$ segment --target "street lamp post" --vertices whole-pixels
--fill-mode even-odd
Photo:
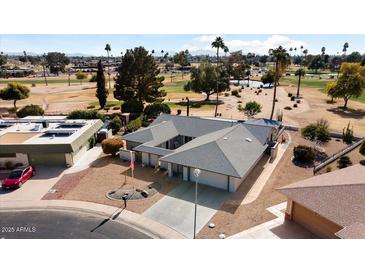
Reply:
[[[194,232],[193,237],[195,240],[196,236],[196,226],[197,210],[197,199],[198,183],[198,179],[201,172],[201,170],[197,168],[195,169],[194,170],[194,177],[196,178],[195,181],[195,202],[194,219]]]

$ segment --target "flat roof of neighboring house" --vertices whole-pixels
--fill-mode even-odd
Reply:
[[[0,132],[0,151],[7,153],[13,152],[22,153],[30,153],[65,152],[75,152],[103,126],[103,122],[100,120],[83,120],[79,119],[71,120],[59,116],[48,119],[47,117],[40,118],[40,116],[34,117],[30,116],[22,119],[4,119],[0,121],[0,125],[6,125],[6,127],[1,127]],[[43,127],[43,122],[47,122],[47,126]]]
[[[278,189],[278,191],[294,201],[315,212],[325,218],[345,228],[351,226],[356,223],[360,223],[365,224],[365,166],[358,164],[349,167],[309,178]]]
[[[9,132],[11,133],[6,133],[2,135],[0,135],[0,144],[19,144],[23,143],[29,139],[39,134],[40,133],[31,133],[25,132],[17,133],[13,133]]]

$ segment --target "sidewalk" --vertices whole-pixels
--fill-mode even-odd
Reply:
[[[36,201],[1,201],[0,211],[25,210],[55,210],[78,211],[102,215],[140,230],[144,233],[149,235],[153,238],[168,239],[181,239],[185,238],[182,234],[168,227],[141,215],[119,208],[94,203],[78,201],[60,200],[38,200]]]
[[[277,156],[275,160],[272,163],[268,162],[266,163],[262,172],[247,194],[246,195],[244,199],[242,200],[241,205],[243,205],[251,203],[257,199],[265,185],[268,180],[273,172],[280,161],[285,152],[289,146],[291,142],[291,137],[289,133],[287,133],[289,137],[286,143],[283,144],[279,144]]]

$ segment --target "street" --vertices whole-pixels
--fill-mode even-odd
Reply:
[[[133,228],[115,221],[106,218],[102,216],[86,213],[66,211],[46,210],[38,211],[34,210],[32,211],[18,211],[0,212],[0,238],[11,239],[146,239],[151,237]]]

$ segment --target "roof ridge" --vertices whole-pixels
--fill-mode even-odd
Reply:
[[[364,183],[360,183],[356,184],[357,183],[343,184],[325,185],[321,185],[315,186],[317,185],[303,186],[299,186],[286,188],[285,186],[280,188],[277,189],[279,190],[287,190],[296,189],[300,189],[307,188],[305,189],[312,188],[325,188],[332,187],[347,186],[351,186],[364,185],[365,187],[365,181]]]

